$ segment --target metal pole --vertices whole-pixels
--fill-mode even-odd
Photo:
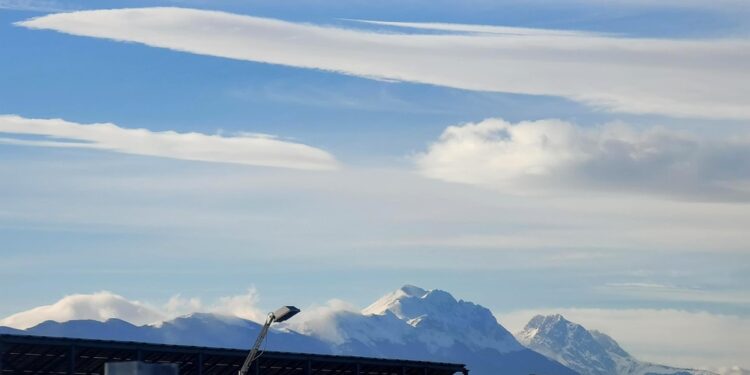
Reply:
[[[258,336],[255,343],[252,348],[250,352],[246,358],[239,372],[239,375],[246,375],[252,362],[256,359],[258,350],[263,341],[268,333],[270,326],[274,321],[274,315],[270,313]]]
[[[203,354],[202,352],[198,354],[197,367],[197,375],[203,375]]]

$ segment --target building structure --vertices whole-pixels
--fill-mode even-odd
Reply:
[[[236,375],[247,354],[246,350],[115,341],[15,335],[0,335],[0,375],[103,375],[106,362],[139,361],[150,363],[175,363],[179,368],[180,375]],[[461,364],[360,357],[266,351],[253,364],[248,373],[252,375],[453,375],[458,373],[468,375],[468,369]]]

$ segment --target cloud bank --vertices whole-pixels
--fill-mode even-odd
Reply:
[[[90,294],[76,294],[67,296],[52,304],[38,307],[25,311],[17,313],[0,320],[0,325],[18,329],[24,329],[29,328],[48,320],[63,322],[71,320],[84,319],[103,321],[114,318],[124,320],[137,325],[154,323],[163,320],[166,316],[152,307],[137,301],[130,301],[119,295],[106,291]]]
[[[531,192],[564,188],[646,192],[682,196],[710,196],[722,199],[747,199],[750,195],[750,137],[735,137],[712,139],[695,134],[660,128],[638,129],[622,124],[615,124],[596,127],[584,127],[558,120],[528,121],[512,124],[501,119],[490,119],[479,122],[448,127],[436,142],[430,145],[426,152],[416,155],[415,161],[420,173],[432,178],[517,192]]]
[[[72,320],[90,320],[105,321],[109,319],[120,319],[136,325],[158,324],[169,319],[197,312],[207,312],[238,317],[262,323],[265,319],[265,313],[257,306],[259,298],[255,288],[249,288],[244,294],[221,297],[211,303],[206,304],[199,298],[186,298],[179,295],[172,296],[167,302],[160,306],[131,300],[109,291],[105,291],[89,294],[76,294],[67,296],[52,304],[34,308],[14,314],[0,320],[0,326],[4,326],[19,329],[26,329],[50,320],[60,322],[64,322]]]
[[[53,14],[21,22],[17,25],[33,29],[47,29],[77,35],[140,43],[155,47],[234,59],[325,70],[365,77],[423,83],[472,90],[560,96],[608,110],[632,113],[649,113],[683,117],[750,119],[750,41],[742,39],[691,40],[638,39],[545,30],[503,28],[501,33],[497,29],[474,26],[401,24],[413,28],[441,28],[470,33],[435,35],[385,33],[312,25],[212,11],[177,8],[142,8],[86,11]]]
[[[130,154],[186,160],[314,170],[329,170],[337,168],[337,163],[334,157],[325,151],[302,144],[279,140],[269,136],[255,135],[243,135],[232,137],[194,133],[180,133],[172,131],[156,132],[145,129],[126,129],[110,123],[81,124],[58,119],[29,119],[13,115],[0,115],[0,132],[7,135],[0,138],[0,143],[29,146],[96,149]],[[42,139],[28,139],[28,136],[44,137]]]

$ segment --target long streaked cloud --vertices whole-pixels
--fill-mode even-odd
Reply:
[[[750,49],[750,40],[689,40],[640,39],[548,31],[533,32],[528,29],[505,29],[504,33],[430,35],[387,33],[312,25],[212,11],[176,8],[142,8],[86,11],[54,14],[19,22],[21,26],[34,29],[47,29],[77,35],[141,43],[152,46],[200,54],[298,67],[319,69],[366,77],[424,83],[473,90],[560,96],[609,110],[633,113],[651,113],[685,117],[744,119],[750,118]]]
[[[129,154],[170,158],[175,159],[289,168],[316,170],[328,170],[337,168],[337,160],[327,152],[307,145],[280,140],[267,135],[241,135],[230,137],[197,133],[180,133],[172,131],[157,132],[146,129],[128,129],[109,123],[83,124],[57,119],[29,119],[14,115],[0,115],[0,142],[6,144],[44,147],[81,148],[111,151]],[[29,140],[29,136],[43,138]]]
[[[700,197],[714,199],[748,199],[750,195],[750,136],[710,137],[663,128],[637,129],[624,124],[611,124],[598,127],[585,127],[559,120],[528,121],[512,124],[501,119],[488,119],[483,121],[448,127],[435,143],[414,158],[419,170],[426,176],[448,181],[490,187],[512,192],[558,191],[562,189],[640,192],[645,192],[676,197]]]
[[[362,20],[356,19],[352,21],[375,25],[390,26],[412,29],[459,32],[492,34],[512,36],[559,36],[583,37],[586,36],[593,37],[601,34],[587,32],[583,31],[529,28],[498,26],[487,25],[465,24],[430,22],[398,22],[371,20]]]
[[[626,283],[609,283],[596,289],[600,292],[607,295],[618,295],[640,299],[660,301],[696,302],[722,304],[728,304],[750,306],[750,292],[744,291],[732,291],[708,290],[703,288],[678,286],[653,283],[628,282]]]
[[[0,9],[43,12],[51,12],[72,11],[71,7],[64,6],[57,1],[53,0],[0,0]]]

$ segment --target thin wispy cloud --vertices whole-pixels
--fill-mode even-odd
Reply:
[[[659,284],[653,283],[607,283],[606,285],[596,288],[599,292],[609,295],[619,295],[637,299],[664,301],[693,302],[703,302],[721,304],[739,305],[750,306],[750,293],[743,291],[712,290],[701,288]]]
[[[0,9],[24,11],[47,12],[56,12],[76,10],[75,7],[71,7],[54,0],[0,0]]]
[[[640,39],[516,28],[517,33],[488,32],[468,35],[430,35],[386,33],[321,26],[219,12],[177,8],[143,8],[87,11],[49,15],[17,23],[27,28],[56,30],[64,33],[138,43],[192,53],[305,68],[320,69],[364,77],[431,84],[471,90],[559,96],[611,111],[689,117],[731,119],[749,119],[750,111],[750,41],[742,39],[694,40]],[[412,25],[408,27],[476,30],[479,26]]]
[[[302,144],[282,140],[266,135],[243,134],[231,137],[198,133],[181,133],[173,131],[158,132],[145,129],[129,129],[110,123],[83,124],[57,119],[30,119],[12,115],[0,115],[0,134],[6,134],[0,138],[0,143],[26,146],[92,149],[138,155],[185,160],[313,170],[329,170],[336,169],[338,164],[335,158],[326,151]],[[29,136],[42,138],[29,139]]]
[[[460,32],[473,33],[495,34],[513,36],[555,36],[559,37],[564,36],[578,37],[603,35],[600,33],[594,33],[582,31],[576,31],[548,29],[542,29],[515,27],[496,26],[488,25],[445,23],[423,22],[396,22],[372,20],[361,20],[355,19],[351,21],[374,25],[391,26],[410,29]]]

